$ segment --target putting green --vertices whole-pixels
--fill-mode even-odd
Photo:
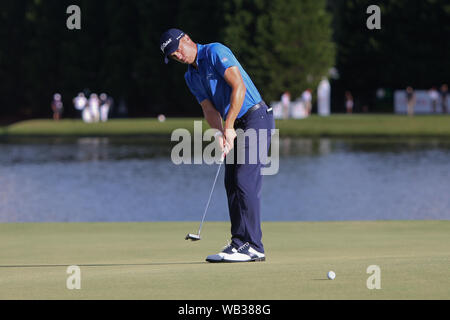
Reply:
[[[224,222],[205,222],[201,241],[193,242],[183,240],[187,233],[196,231],[198,222],[99,223],[28,223],[0,224],[0,299],[220,299],[450,299],[450,221],[400,221],[346,222],[266,222],[262,224],[267,258],[267,262],[227,264],[210,264],[204,261],[206,255],[217,252],[226,242],[229,232],[229,224]],[[81,289],[66,289],[67,269],[71,264],[79,266],[81,273]],[[381,289],[367,289],[367,280],[371,276],[366,269],[372,265],[379,266]],[[336,272],[336,280],[327,280],[326,275],[330,269]]]

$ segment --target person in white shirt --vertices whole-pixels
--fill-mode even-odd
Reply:
[[[98,94],[92,93],[89,98],[89,109],[91,116],[91,121],[94,122],[98,122],[100,118],[100,113],[99,109],[100,101],[97,95]]]
[[[81,112],[82,112],[84,108],[85,108],[87,104],[87,100],[84,94],[85,93],[80,92],[73,100],[74,105],[75,109]]]
[[[346,91],[345,93],[346,105],[346,111],[349,115],[350,114],[352,113],[354,104],[353,97],[350,91]]]
[[[287,91],[283,93],[281,97],[282,106],[283,114],[283,119],[288,119],[290,114],[290,107],[291,99],[290,92]]]
[[[318,114],[322,116],[326,116],[330,115],[330,97],[331,89],[330,84],[327,78],[323,77],[318,86],[317,91],[318,110]]]
[[[436,113],[437,106],[439,98],[439,93],[436,88],[437,87],[432,87],[429,91],[429,96],[431,100],[432,110],[433,113]]]
[[[303,100],[306,111],[306,114],[309,115],[311,114],[312,104],[312,98],[311,89],[307,88],[302,94],[302,100]]]

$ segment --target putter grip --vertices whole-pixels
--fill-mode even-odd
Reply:
[[[221,156],[220,160],[221,164],[224,160],[226,152],[227,154],[229,150],[228,151],[228,147],[226,144],[224,151]],[[214,137],[221,136],[223,136],[222,132],[220,131],[219,131],[215,133]]]
[[[228,146],[226,146],[223,153],[222,153],[221,157],[220,162],[223,162],[225,157],[225,154],[228,153]]]

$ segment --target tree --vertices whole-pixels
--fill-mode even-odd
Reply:
[[[366,20],[369,16],[366,12],[367,7],[374,3],[368,0],[330,0],[329,4],[334,15],[334,36],[337,46],[337,65],[341,78],[335,84],[335,92],[343,97],[343,92],[349,89],[356,92],[356,105],[368,105],[373,110],[376,105],[375,93],[378,88],[403,89],[409,85],[418,88],[426,89],[447,81],[450,73],[450,63],[448,57],[450,53],[450,45],[448,40],[450,36],[450,4],[445,0],[386,0],[377,2],[381,10],[381,30],[369,30],[366,26]],[[390,109],[374,109],[380,111],[393,111]],[[340,106],[343,108],[343,98]]]
[[[0,3],[0,37],[2,40],[0,43],[0,113],[11,115],[18,113],[18,109],[22,106],[24,101],[23,96],[26,86],[23,80],[23,76],[26,69],[24,57],[27,51],[26,44],[22,36],[26,31],[29,25],[22,22],[26,21],[27,1],[23,0],[17,1],[4,1]]]
[[[259,89],[264,98],[269,101],[278,100],[283,91],[290,91],[292,96],[298,96],[308,87],[315,88],[323,76],[327,76],[330,68],[334,66],[335,47],[331,40],[332,32],[330,25],[331,17],[326,10],[326,2],[321,0],[308,0],[304,1],[290,0],[233,0],[226,8],[226,26],[224,32],[224,43],[230,47]]]
[[[19,0],[0,2],[0,34],[3,40],[0,44],[0,115],[14,114],[24,117],[51,117],[50,101],[54,92],[62,93],[65,108],[64,116],[72,116],[76,114],[71,101],[83,88],[98,93],[105,92],[113,97],[117,104],[123,97],[127,104],[130,116],[150,116],[160,113],[172,115],[202,115],[201,109],[185,84],[183,76],[187,66],[176,63],[164,64],[162,54],[159,48],[159,38],[162,32],[174,26],[186,31],[197,43],[223,42],[231,48],[252,78],[266,100],[278,99],[283,90],[289,90],[295,95],[300,95],[302,90],[316,85],[322,75],[326,75],[334,60],[334,47],[331,41],[330,17],[325,8],[325,0],[307,0],[299,2],[295,0],[235,0],[230,3],[222,0],[180,0],[166,1],[144,0],[118,1],[96,0]],[[81,30],[70,30],[66,27],[67,7],[74,4],[81,8]]]

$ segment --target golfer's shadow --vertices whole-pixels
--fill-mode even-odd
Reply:
[[[199,261],[197,262],[166,262],[144,263],[122,263],[88,264],[47,264],[25,265],[0,265],[0,268],[34,268],[57,267],[67,267],[71,265],[75,265],[79,267],[113,267],[118,266],[116,267],[125,266],[148,266],[181,265],[207,264],[209,263],[205,261],[201,262]]]

